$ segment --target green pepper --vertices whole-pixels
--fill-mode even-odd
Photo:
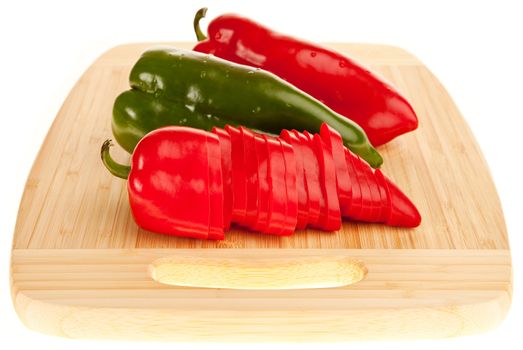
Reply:
[[[209,130],[214,126],[221,126],[225,124],[240,125],[278,135],[282,129],[308,130],[315,133],[320,131],[321,124],[325,122],[337,130],[342,135],[345,145],[368,162],[372,167],[380,167],[382,158],[369,142],[365,133],[357,124],[333,111],[312,97],[269,72],[230,62],[213,56],[190,51],[171,48],[160,48],[146,51],[133,67],[130,76],[131,90],[123,93],[116,100],[113,113],[113,133],[118,143],[131,153],[137,142],[148,132],[165,125],[184,125]]]

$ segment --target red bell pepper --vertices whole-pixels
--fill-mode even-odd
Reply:
[[[242,127],[215,128],[210,132],[186,127],[172,126],[158,129],[146,135],[137,145],[132,156],[131,166],[119,165],[109,155],[110,141],[103,144],[101,152],[103,162],[110,172],[117,176],[128,179],[129,202],[135,222],[146,230],[173,235],[205,239],[222,239],[231,222],[248,229],[281,236],[291,235],[295,230],[308,226],[327,231],[334,231],[340,229],[342,216],[353,220],[384,223],[390,225],[412,227],[419,225],[421,218],[415,206],[380,170],[373,170],[367,163],[340,144],[341,136],[333,129],[324,124],[320,134],[283,130],[280,137],[261,135]],[[341,189],[346,193],[340,197]]]
[[[402,134],[416,129],[418,125],[417,116],[408,101],[393,87],[356,61],[333,50],[311,43],[275,32],[249,19],[232,14],[221,15],[210,22],[208,28],[208,39],[199,28],[199,20],[205,16],[206,9],[202,9],[196,14],[194,25],[197,37],[200,42],[194,47],[195,51],[211,54],[230,61],[264,69],[275,74],[321,101],[332,109],[358,123],[365,131],[372,144],[378,146],[387,142]]]

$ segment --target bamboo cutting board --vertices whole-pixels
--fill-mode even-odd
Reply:
[[[325,340],[422,337],[447,337],[484,331],[500,323],[509,308],[511,297],[511,260],[505,225],[498,197],[486,164],[472,134],[445,89],[421,62],[405,51],[389,46],[340,44],[331,46],[359,60],[392,82],[411,102],[420,119],[420,128],[380,148],[385,160],[383,170],[418,206],[424,221],[418,229],[402,229],[370,224],[345,223],[341,232],[328,233],[311,230],[298,232],[292,237],[279,237],[230,230],[223,242],[201,241],[159,235],[139,229],[132,220],[127,199],[126,183],[110,175],[101,164],[98,152],[103,141],[111,135],[110,124],[112,105],[116,96],[128,87],[128,73],[141,53],[152,43],[119,46],[103,54],[85,73],[74,87],[57,116],[31,170],[20,206],[13,242],[11,267],[12,297],[18,315],[29,328],[46,333],[76,338],[164,339],[209,341],[276,340]],[[116,160],[126,161],[129,157],[114,147]],[[175,45],[190,48],[189,43]]]

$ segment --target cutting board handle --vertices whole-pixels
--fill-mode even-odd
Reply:
[[[213,258],[190,256],[171,256],[158,259],[149,265],[149,271],[152,279],[163,284],[181,286],[213,288],[242,289],[294,289],[340,287],[360,282],[365,276],[368,271],[362,262],[346,256],[309,256],[288,258],[258,257]]]

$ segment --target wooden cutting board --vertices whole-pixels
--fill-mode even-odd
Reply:
[[[410,99],[420,119],[420,129],[379,148],[385,160],[383,170],[417,205],[424,220],[418,229],[403,229],[367,224],[345,223],[341,231],[330,233],[308,230],[283,238],[233,230],[223,242],[203,241],[164,236],[139,229],[132,220],[127,199],[126,182],[110,175],[101,164],[99,153],[102,142],[111,135],[110,122],[113,101],[120,92],[128,88],[128,73],[141,53],[153,43],[121,45],[106,52],[85,72],[66,99],[44,142],[31,171],[20,206],[13,242],[11,268],[13,301],[19,317],[29,328],[46,333],[76,338],[164,339],[210,341],[269,340],[327,340],[380,338],[447,337],[484,331],[498,324],[505,316],[511,301],[511,259],[502,210],[487,165],[471,132],[445,89],[422,63],[404,50],[390,46],[341,44],[331,46],[355,58],[381,74]],[[118,160],[126,161],[129,157],[115,147],[113,152]],[[176,43],[178,47],[191,48],[190,44]],[[222,288],[193,287],[207,284]]]

